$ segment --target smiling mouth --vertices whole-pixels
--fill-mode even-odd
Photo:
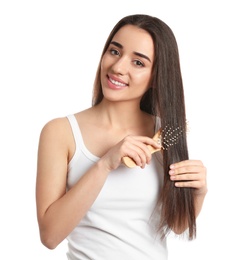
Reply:
[[[110,82],[115,85],[119,87],[126,87],[127,85],[128,84],[122,83],[121,82],[111,79],[113,78],[108,77]]]

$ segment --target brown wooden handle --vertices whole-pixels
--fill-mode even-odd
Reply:
[[[132,168],[136,166],[137,166],[133,159],[127,156],[126,156],[122,158],[122,161],[127,167]],[[161,129],[154,135],[153,140],[156,140],[154,141],[159,142],[160,139]],[[152,154],[156,152],[162,150],[160,149],[156,149],[152,146],[151,145],[147,145],[147,146],[149,149],[151,153]]]
[[[136,166],[137,166],[135,162],[130,157],[126,156],[122,158],[122,161],[127,167],[132,168]]]

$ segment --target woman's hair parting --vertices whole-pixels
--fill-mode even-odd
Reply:
[[[169,171],[169,166],[173,163],[188,159],[187,135],[186,137],[187,128],[185,106],[184,94],[179,55],[177,43],[174,35],[169,26],[159,19],[148,15],[138,14],[124,17],[115,25],[110,34],[103,49],[102,56],[103,56],[116,32],[122,27],[126,25],[133,25],[145,30],[151,35],[154,45],[154,61],[150,83],[150,87],[141,100],[140,107],[143,111],[159,117],[161,121],[161,129],[175,129],[179,127],[183,130],[176,145],[171,146],[167,149],[163,149],[163,163],[164,175],[163,186],[160,195],[158,205],[161,215],[158,229],[162,239],[172,230],[182,231],[188,226],[188,239],[191,240],[195,238],[196,234],[196,221],[193,188],[183,188],[175,187],[174,182],[170,180]],[[100,62],[99,64],[94,84],[94,88],[92,106],[97,105],[103,98],[100,79]]]

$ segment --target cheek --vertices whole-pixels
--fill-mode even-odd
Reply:
[[[103,57],[100,63],[100,70],[101,80],[106,77],[108,69],[108,63],[107,59]]]
[[[109,56],[108,54],[107,56],[106,52],[102,57],[100,65],[101,71],[106,70],[106,68],[108,68],[111,62],[111,60]]]
[[[110,64],[114,61],[112,60],[115,59],[115,56],[112,54],[107,50],[103,55],[101,59],[101,60],[104,65],[109,64]]]
[[[151,72],[145,71],[146,72],[141,72],[136,74],[135,79],[134,79],[137,85],[140,85],[148,87],[151,77]]]

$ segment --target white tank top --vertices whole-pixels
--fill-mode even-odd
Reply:
[[[102,189],[94,203],[85,216],[68,236],[68,248],[67,257],[71,260],[83,260],[87,259],[96,260],[167,260],[167,251],[166,238],[162,242],[159,236],[156,232],[158,222],[158,218],[154,210],[162,184],[163,177],[163,171],[161,165],[161,157],[160,153],[155,153],[150,164],[143,169],[139,167],[131,168],[122,165],[110,173]],[[68,172],[67,189],[70,189],[81,177],[99,158],[91,153],[85,145],[76,119],[74,115],[66,116],[70,122],[76,145],[76,151],[68,166]],[[157,119],[155,132],[159,128],[158,121]]]

